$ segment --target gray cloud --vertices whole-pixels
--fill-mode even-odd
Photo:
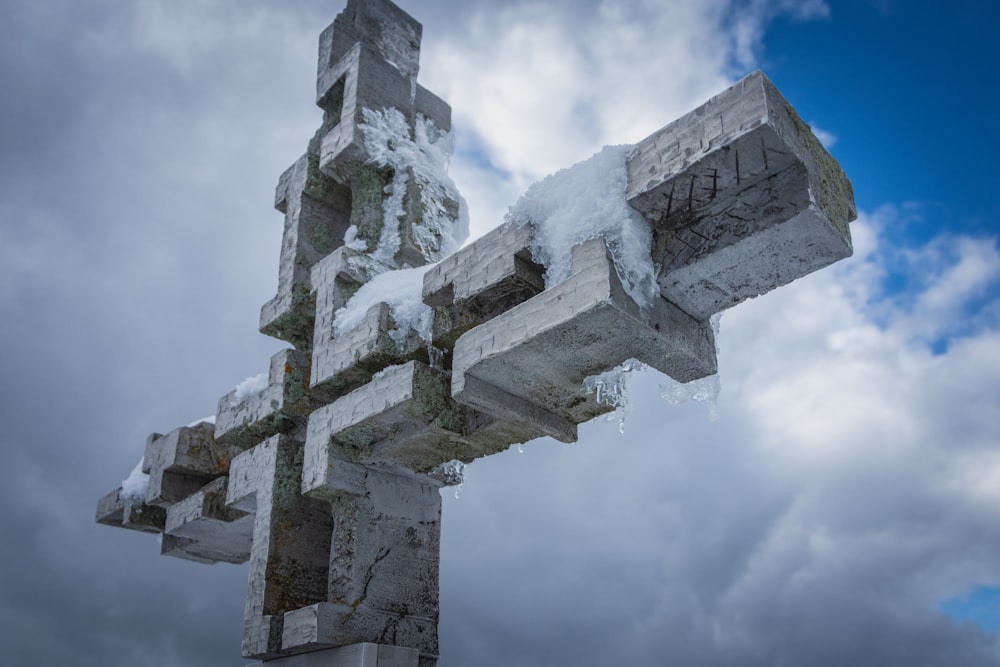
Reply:
[[[854,264],[744,305],[723,320],[721,421],[709,423],[703,404],[672,409],[655,397],[659,378],[638,376],[625,437],[606,422],[587,426],[577,446],[540,442],[472,465],[460,499],[445,497],[442,563],[442,665],[996,665],[996,637],[947,621],[935,605],[979,583],[1000,581],[993,535],[1000,463],[995,455],[998,340],[995,319],[983,316],[959,335],[935,323],[941,310],[885,306],[871,280],[885,257],[860,245]],[[270,209],[275,179],[304,147],[320,116],[311,103],[316,34],[341,7],[324,3],[62,2],[4,4],[0,35],[0,397],[2,418],[0,623],[8,665],[237,665],[246,568],[207,567],[160,557],[155,539],[92,524],[94,503],[132,469],[149,431],[166,430],[213,412],[217,397],[264,365],[279,344],[256,335],[257,309],[274,291],[282,217]],[[504,92],[503,34],[525,9],[519,4],[429,2],[405,7],[425,23],[425,79],[451,100],[484,151],[497,143],[527,142],[487,156],[513,175],[503,190],[460,159],[454,165],[494,219],[532,171],[533,136],[548,136],[567,155],[616,138],[614,95],[595,95],[574,64],[567,71],[567,109],[589,108],[584,140],[525,115],[508,129],[488,127],[459,52]],[[668,110],[654,91],[637,91],[649,112],[628,127],[667,121],[725,81],[740,43],[717,20],[727,3],[677,5],[722,55],[665,92],[676,96]],[[570,40],[603,6],[554,3],[519,25],[529,43],[545,43],[531,29],[554,29],[553,45],[588,50]],[[947,254],[922,290],[962,294],[957,266],[995,270],[995,246],[975,239],[969,251]],[[597,79],[607,85],[631,56],[607,44]],[[945,355],[934,356],[921,343],[928,329],[954,338]],[[653,16],[659,3],[644,2],[631,20],[602,18],[622,30]],[[857,234],[877,248],[876,223],[863,223]],[[521,73],[518,86],[547,85]],[[471,50],[470,39],[499,39]]]

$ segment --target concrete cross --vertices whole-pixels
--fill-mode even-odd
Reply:
[[[650,228],[658,294],[650,303],[637,303],[622,281],[627,271],[600,235],[573,246],[567,278],[547,287],[545,263],[536,254],[538,221],[510,221],[447,257],[449,225],[461,226],[459,196],[445,183],[435,181],[420,161],[393,161],[392,151],[434,153],[433,145],[450,129],[450,107],[416,82],[422,26],[388,0],[352,0],[320,38],[317,100],[325,119],[305,154],[280,177],[274,205],[286,215],[277,295],[262,308],[260,330],[294,345],[272,357],[266,382],[256,390],[240,387],[220,399],[214,425],[204,422],[148,438],[143,465],[149,486],[140,492],[118,488],[98,502],[98,522],[163,534],[162,553],[202,562],[250,562],[242,655],[279,667],[433,667],[437,659],[440,487],[460,483],[463,464],[544,435],[572,443],[578,425],[612,409],[584,380],[635,358],[684,383],[713,374],[717,368],[710,316],[852,254],[848,223],[856,217],[851,186],[841,169],[764,75],[757,72],[637,144],[628,156],[625,199]],[[429,336],[388,302],[375,302],[349,327],[337,321],[361,287],[397,269],[434,263],[423,275],[422,301],[432,318]]]

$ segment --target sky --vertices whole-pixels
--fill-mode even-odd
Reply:
[[[420,82],[452,104],[457,147],[450,172],[471,207],[473,237],[491,229],[531,182],[613,145],[638,141],[758,67],[764,70],[840,161],[856,188],[855,257],[726,312],[721,322],[717,419],[707,403],[669,404],[659,396],[668,380],[651,371],[635,374],[624,435],[609,421],[585,425],[573,446],[543,439],[469,465],[459,499],[444,491],[441,566],[441,667],[535,665],[831,666],[998,665],[1000,661],[1000,267],[996,105],[999,5],[977,1],[865,0],[399,1],[424,27]],[[259,374],[282,344],[256,333],[259,306],[274,295],[283,218],[272,207],[276,178],[299,156],[321,119],[313,101],[316,37],[343,7],[338,0],[132,0],[0,0],[0,453],[0,637],[8,666],[238,667],[247,566],[205,566],[160,556],[155,537],[93,524],[96,501],[130,473],[151,431],[165,432],[213,412],[218,398],[246,377]]]

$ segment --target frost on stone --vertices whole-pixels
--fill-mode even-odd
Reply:
[[[388,333],[398,345],[402,346],[408,336],[413,332],[429,344],[432,336],[433,310],[422,301],[423,274],[431,267],[426,265],[421,267],[391,271],[379,274],[363,285],[342,308],[335,313],[333,327],[334,336],[340,336],[359,325],[370,308],[379,303],[385,303],[389,305],[395,328]]]
[[[533,258],[547,267],[545,277],[546,287],[554,286],[569,277],[571,269],[571,249],[577,244],[598,237],[605,237],[626,292],[641,306],[646,306],[658,292],[651,255],[651,231],[641,215],[628,205],[625,196],[627,180],[626,160],[632,146],[606,147],[589,159],[555,173],[534,184],[510,209],[504,218],[509,222],[533,224],[534,232]]]
[[[358,226],[351,224],[345,232],[343,240],[343,243],[347,248],[361,252],[366,250],[367,246],[363,239],[359,239],[357,236],[358,232]]]
[[[456,499],[459,498],[464,480],[466,464],[458,460],[452,460],[440,465],[431,472],[430,476],[440,482],[445,486],[457,486],[455,493]]]
[[[386,189],[387,199],[384,203],[384,219],[380,240],[372,256],[382,263],[391,264],[400,247],[399,221],[405,214],[404,201],[411,176],[420,199],[420,215],[411,221],[412,241],[430,262],[438,261],[456,251],[469,235],[469,221],[465,203],[447,172],[450,156],[454,148],[452,133],[439,130],[431,120],[417,114],[412,137],[406,117],[397,109],[376,110],[365,108],[363,112],[364,123],[360,126],[365,138],[365,146],[372,162],[380,167],[391,167],[394,177]]]
[[[213,426],[216,422],[216,415],[214,414],[193,421],[186,426],[189,428],[193,428],[203,423],[212,424]]]
[[[127,478],[122,481],[120,494],[120,498],[134,498],[144,500],[147,496],[149,481],[149,475],[143,472],[144,458],[142,458],[135,467]]]
[[[263,373],[245,379],[235,387],[235,392],[234,399],[238,402],[245,400],[250,397],[263,393],[267,389],[268,383],[268,374]]]
[[[624,433],[624,423],[631,410],[628,383],[631,372],[644,370],[647,366],[634,359],[630,359],[609,371],[584,378],[584,386],[587,392],[596,394],[595,399],[598,403],[614,408],[614,412],[606,416],[607,421],[617,420],[620,433]]]

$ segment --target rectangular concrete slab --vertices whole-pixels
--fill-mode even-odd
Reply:
[[[683,383],[715,373],[716,365],[713,335],[708,323],[694,319],[662,299],[643,312],[623,289],[603,239],[595,239],[575,247],[570,278],[463,335],[454,346],[452,392],[457,401],[491,414],[529,420],[545,433],[569,443],[576,440],[576,425],[609,410],[584,389],[583,378],[608,370],[631,358],[641,360]]]
[[[763,74],[757,71],[697,109],[638,143],[628,161],[627,199],[652,225],[654,237],[653,258],[663,296],[700,320],[851,255],[852,251],[848,223],[856,217],[852,188],[842,169]]]
[[[362,643],[282,658],[265,662],[253,663],[247,667],[419,667],[419,652],[413,649],[395,646],[381,645],[370,643]]]
[[[263,391],[240,397],[235,389],[219,399],[215,429],[215,441],[247,450],[272,435],[289,432],[295,425],[296,419],[308,414],[311,405],[308,394],[310,370],[310,358],[303,353],[295,350],[283,350],[273,355],[270,361],[267,386]]]
[[[228,477],[220,477],[207,484],[197,492],[167,508],[162,554],[178,557],[205,563],[223,562],[240,563],[246,562],[250,556],[254,519],[251,514],[226,506]]]

